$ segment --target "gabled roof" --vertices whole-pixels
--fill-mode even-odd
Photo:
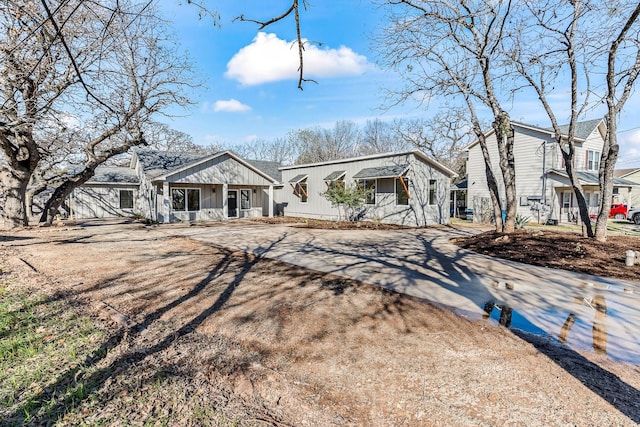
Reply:
[[[579,180],[582,185],[599,185],[599,180],[598,173],[592,172],[581,171],[577,171],[576,174]],[[613,185],[620,187],[628,187],[639,186],[640,184],[624,179],[615,177],[613,179]],[[568,179],[568,174],[563,170],[557,169],[553,169],[548,171],[551,173],[556,174]]]
[[[279,169],[281,165],[280,163],[271,161],[255,160],[246,160],[246,162],[265,173],[270,177],[280,182],[282,181],[281,171]]]
[[[603,119],[595,119],[592,120],[577,122],[575,126],[575,137],[578,139],[584,140],[588,138],[598,126]],[[569,125],[568,124],[564,125],[559,125],[562,134],[565,135],[569,132]],[[553,133],[555,131],[550,127],[546,129]]]
[[[576,141],[581,142],[585,140],[598,128],[603,119],[595,119],[592,120],[577,122],[575,128],[575,137]],[[554,134],[553,128],[549,127],[544,128],[536,125],[532,125],[515,121],[511,121],[512,124],[515,129],[519,128],[532,130],[551,136]],[[567,133],[570,126],[567,124],[559,126],[563,136],[566,136],[566,131]],[[477,139],[467,147],[467,151],[479,143],[479,139]],[[486,138],[496,132],[493,128],[485,133]]]
[[[172,169],[162,174],[155,176],[154,179],[159,180],[165,180],[170,176],[207,162],[216,158],[224,156],[228,156],[239,163],[263,177],[274,184],[278,184],[280,181],[270,176],[255,166],[242,159],[232,152],[230,151],[222,151],[224,152],[219,152],[203,157],[198,158],[192,161]]]
[[[100,184],[139,184],[139,178],[135,171],[128,167],[109,167],[105,166],[96,168],[94,176],[87,181],[87,183]]]
[[[627,176],[637,172],[640,171],[640,168],[629,168],[625,169],[618,169],[614,170],[614,176],[616,177],[623,178]]]
[[[192,163],[196,162],[201,159],[207,157],[201,153],[187,152],[157,151],[159,150],[138,150],[136,154],[138,162],[141,164],[143,172],[150,178],[155,178]]]

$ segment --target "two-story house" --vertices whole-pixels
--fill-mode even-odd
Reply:
[[[514,132],[514,150],[517,202],[517,213],[540,223],[574,222],[579,220],[577,201],[564,166],[564,161],[552,129],[512,121]],[[591,216],[597,214],[600,195],[598,173],[600,158],[607,126],[603,119],[577,122],[575,133],[575,167],[584,192]],[[489,190],[487,184],[483,157],[478,140],[468,147],[467,171],[468,175],[467,206],[473,209],[474,222],[489,221],[493,215]],[[495,134],[492,129],[486,135],[493,169],[497,179],[502,201],[505,202],[504,184],[498,162],[498,152]],[[614,193],[620,203],[627,203],[631,191],[637,184],[631,181],[614,177]],[[561,131],[568,132],[568,126],[562,126]]]

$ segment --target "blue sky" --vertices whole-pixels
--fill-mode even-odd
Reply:
[[[290,0],[249,1],[219,0],[209,3],[221,14],[221,28],[214,27],[210,18],[199,19],[196,8],[172,0],[164,0],[164,14],[171,20],[183,48],[189,52],[199,72],[206,80],[205,88],[194,95],[195,105],[186,115],[168,121],[171,127],[191,135],[197,144],[223,143],[227,145],[249,143],[253,140],[283,137],[290,131],[318,126],[331,128],[338,120],[348,120],[362,124],[369,120],[382,119],[429,117],[437,111],[438,100],[433,100],[429,106],[407,105],[384,109],[384,89],[400,84],[399,77],[378,67],[372,45],[371,36],[379,26],[384,14],[369,0],[314,0],[307,11],[302,11],[302,34],[309,42],[305,57],[305,77],[315,79],[318,83],[305,83],[303,92],[297,88],[297,49],[291,44],[295,37],[295,29],[292,17],[258,32],[256,24],[245,22],[232,22],[233,18],[243,13],[248,18],[265,21],[286,8]],[[635,112],[640,108],[640,96],[636,95],[629,102],[621,118],[619,135],[621,147],[619,168],[640,167],[640,123]],[[548,118],[535,98],[524,96],[508,106],[513,120],[548,127]],[[560,91],[556,96],[559,103],[565,102]],[[594,112],[584,119],[598,118],[598,113]]]

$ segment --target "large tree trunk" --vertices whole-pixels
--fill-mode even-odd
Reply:
[[[45,223],[50,225],[53,221],[58,213],[59,209],[66,199],[70,196],[74,189],[88,181],[94,175],[95,171],[96,166],[86,168],[78,175],[66,180],[56,188],[45,204],[39,221],[41,224]]]
[[[603,148],[599,172],[599,182],[601,198],[599,202],[599,214],[596,221],[595,240],[602,242],[606,242],[607,236],[607,225],[613,194],[613,183],[615,164],[618,158],[619,146],[617,142],[617,127],[616,118],[607,113],[607,131]]]
[[[30,176],[29,170],[16,170],[0,169],[0,189],[3,195],[4,203],[0,212],[3,227],[10,229],[28,225],[28,219],[25,201],[25,196]]]
[[[505,223],[503,225],[503,232],[512,234],[515,230],[515,220],[517,208],[516,197],[515,161],[513,151],[514,138],[513,131],[509,116],[506,112],[502,112],[493,124],[496,135],[500,161],[499,162],[503,177],[505,187],[506,207]]]
[[[573,144],[570,141],[569,146],[569,153],[565,152],[561,147],[561,151],[565,164],[565,171],[566,171],[573,189],[578,205],[580,217],[582,224],[582,232],[584,237],[594,238],[593,230],[591,226],[591,221],[589,215],[588,208],[581,183],[580,183],[573,165],[573,159],[575,156]],[[562,147],[564,141],[560,138],[557,142]]]
[[[482,150],[485,167],[485,172],[493,209],[495,220],[495,230],[498,234],[503,231],[502,214],[502,207],[500,199],[499,189],[495,175],[491,166],[491,161],[484,134],[479,129],[475,132],[479,138],[481,150]]]

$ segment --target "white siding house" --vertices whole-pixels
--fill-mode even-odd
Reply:
[[[72,214],[77,218],[128,216],[136,215],[160,222],[215,220],[273,215],[275,206],[274,191],[279,185],[279,179],[271,177],[263,169],[269,169],[270,173],[278,174],[277,165],[269,162],[248,162],[227,151],[205,156],[201,154],[143,150],[133,153],[129,168],[99,168],[95,177],[74,191],[70,200]],[[123,195],[126,200],[123,208]],[[132,201],[126,199],[130,194]],[[112,173],[105,173],[109,169]]]
[[[615,176],[618,178],[633,182],[638,185],[632,189],[630,194],[626,198],[624,194],[620,194],[614,191],[614,203],[620,203],[625,204],[629,207],[636,207],[640,206],[640,168],[633,168],[629,169],[618,169],[614,171]]]
[[[450,182],[455,173],[418,150],[399,153],[389,153],[303,165],[288,166],[280,168],[284,185],[279,197],[283,204],[285,216],[289,216],[335,220],[340,218],[341,211],[322,195],[331,184],[339,180],[340,185],[354,186],[370,191],[365,206],[357,215],[361,219],[413,226],[422,226],[448,223],[450,206],[449,196]]]
[[[557,144],[553,138],[553,130],[521,123],[513,122],[514,134],[514,152],[517,200],[517,213],[540,222],[552,221],[563,222],[575,221],[578,217],[578,209],[574,194],[565,170],[561,153]],[[584,190],[591,215],[597,214],[599,201],[598,170],[606,130],[604,120],[593,120],[578,123],[576,127],[576,144],[575,167]],[[474,221],[489,221],[493,214],[480,144],[477,140],[468,149],[467,171],[468,177],[467,206],[473,209]],[[498,162],[497,142],[493,130],[486,134],[493,169],[497,179],[502,201],[505,202],[504,184]],[[615,177],[614,182],[614,192],[622,199],[626,200],[635,183]],[[566,131],[568,127],[563,125],[562,130]]]
[[[73,215],[78,218],[97,218],[131,216],[135,214],[136,207],[141,204],[139,186],[140,182],[139,178],[133,169],[113,167],[98,168],[90,184],[79,187],[72,193],[69,202]]]

